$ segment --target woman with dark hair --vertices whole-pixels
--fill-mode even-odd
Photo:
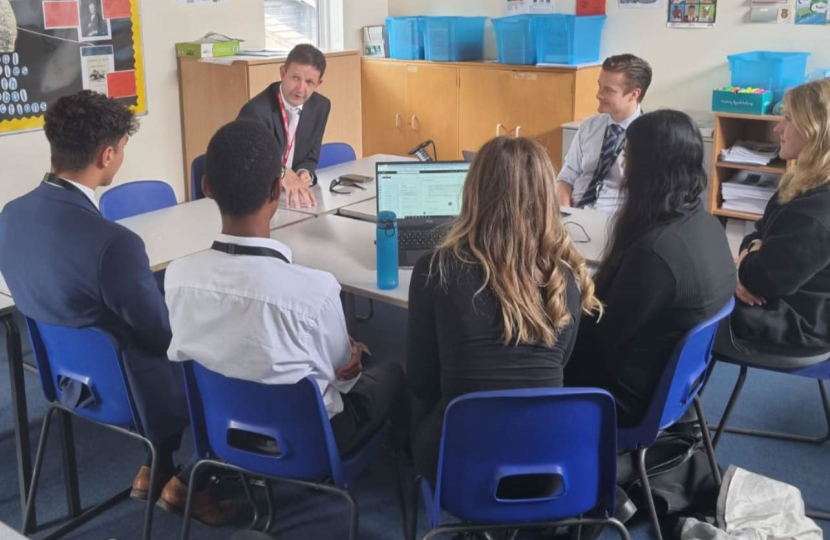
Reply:
[[[678,111],[661,110],[646,114],[634,121],[627,129],[623,187],[627,198],[616,216],[606,252],[595,277],[597,296],[606,308],[603,317],[585,317],[580,327],[572,361],[566,369],[565,381],[568,386],[600,386],[612,393],[617,403],[618,423],[625,428],[638,424],[642,419],[673,349],[682,335],[698,323],[714,315],[732,296],[737,281],[734,263],[722,226],[703,208],[699,196],[706,187],[706,176],[702,167],[703,143],[697,127],[688,116]]]

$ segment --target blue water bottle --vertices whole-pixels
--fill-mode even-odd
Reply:
[[[387,290],[397,288],[399,283],[398,270],[398,227],[395,213],[390,211],[380,211],[377,216],[376,246],[377,258],[377,285],[379,289]]]

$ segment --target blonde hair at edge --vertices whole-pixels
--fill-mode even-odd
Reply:
[[[784,204],[809,191],[830,182],[830,79],[824,79],[802,85],[791,90],[785,95],[785,111],[797,130],[808,142],[799,154],[795,167],[783,176],[779,188],[779,201]]]
[[[583,258],[576,249],[562,223],[555,192],[556,173],[544,148],[539,144],[528,139],[499,137],[488,142],[477,152],[467,176],[463,190],[461,211],[431,259],[430,274],[437,270],[442,284],[446,288],[452,265],[459,260],[481,268],[484,280],[476,295],[489,288],[501,308],[504,344],[540,343],[550,346],[554,344],[559,334],[572,320],[567,304],[567,272],[572,272],[581,293],[581,309],[586,313],[602,311],[602,306],[594,295],[594,285]]]

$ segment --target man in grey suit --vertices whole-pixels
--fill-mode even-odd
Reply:
[[[272,84],[242,107],[237,119],[252,119],[263,123],[276,137],[280,145],[285,176],[281,183],[286,193],[288,206],[316,206],[315,197],[309,188],[317,183],[316,170],[319,159],[323,137],[331,107],[330,100],[315,92],[321,83],[326,67],[326,59],[322,52],[311,45],[303,44],[294,47],[280,69],[281,81]]]
[[[126,375],[145,434],[159,448],[159,484],[150,487],[148,466],[142,466],[134,481],[131,496],[140,499],[159,496],[163,484],[162,500],[183,501],[184,492],[174,474],[173,452],[178,448],[182,433],[189,420],[181,370],[167,360],[166,350],[172,338],[166,306],[150,267],[143,242],[134,232],[101,216],[94,189],[111,184],[124,159],[125,144],[139,127],[132,112],[125,105],[90,90],[60,98],[47,112],[44,129],[51,148],[51,169],[33,191],[7,204],[0,215],[0,269],[21,313],[42,323],[76,328],[97,327],[112,333],[121,348]],[[218,526],[233,517],[210,497],[200,497],[198,519]],[[76,397],[81,395],[80,381],[65,380],[59,399],[70,407],[83,407]],[[189,480],[182,472],[182,481]]]

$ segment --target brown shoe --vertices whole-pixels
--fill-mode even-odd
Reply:
[[[137,500],[147,500],[150,481],[150,468],[142,465],[133,481],[130,497]],[[172,475],[172,472],[158,472],[156,481],[157,493],[161,486],[165,485]]]
[[[235,500],[217,501],[213,498],[208,489],[204,489],[193,494],[192,512],[191,517],[202,524],[215,527],[223,526],[234,522],[238,517],[242,507],[241,503]],[[166,511],[183,517],[186,502],[187,488],[175,475],[165,486],[158,501],[157,505]]]

